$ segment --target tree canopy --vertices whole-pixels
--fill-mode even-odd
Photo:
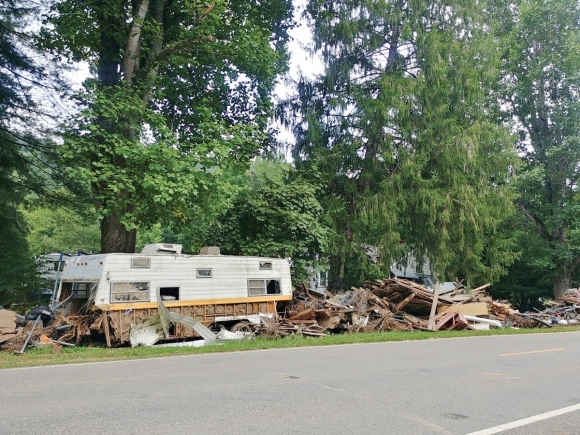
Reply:
[[[8,0],[0,5],[0,252],[0,304],[35,284],[32,256],[50,251],[133,252],[146,242],[181,242],[188,253],[207,243],[219,245],[225,254],[290,256],[296,281],[302,281],[317,266],[330,266],[330,288],[340,289],[389,273],[389,265],[410,255],[428,261],[440,278],[466,278],[467,283],[495,281],[510,270],[494,290],[524,306],[536,305],[551,284],[557,295],[576,284],[580,263],[580,233],[578,184],[580,155],[580,6],[570,0],[539,1],[309,0],[298,22],[291,0],[106,0],[58,0],[51,2]],[[278,104],[275,87],[289,66],[289,32],[301,20],[313,34],[309,53],[324,64],[322,74],[285,85],[291,97]],[[295,134],[291,163],[269,158],[281,150],[272,121],[274,114]],[[88,65],[89,73],[80,90],[64,89],[57,76],[78,63]],[[48,90],[70,100],[58,127],[38,93]],[[378,261],[367,254],[379,250]]]
[[[136,228],[140,225],[147,227],[158,221],[188,221],[212,204],[212,199],[220,190],[215,168],[244,162],[266,143],[268,137],[264,131],[271,104],[269,98],[276,76],[285,69],[286,62],[285,45],[292,5],[284,0],[212,2],[174,0],[94,1],[61,0],[54,4],[44,29],[44,48],[71,61],[82,59],[91,65],[94,76],[86,82],[85,91],[77,97],[82,112],[69,121],[62,151],[63,162],[74,170],[77,178],[91,186],[92,200],[101,221],[101,252],[134,252],[136,240]]]
[[[249,170],[238,182],[239,187],[227,211],[208,229],[207,244],[219,246],[224,254],[264,256],[288,258],[292,261],[292,276],[297,283],[307,282],[308,278],[326,259],[329,230],[324,221],[322,208],[317,199],[317,185],[308,181],[287,162],[275,161],[258,161],[252,164]]]
[[[29,254],[26,238],[27,225],[19,209],[25,195],[37,187],[32,170],[41,166],[43,162],[38,158],[43,151],[41,143],[32,135],[30,126],[34,117],[38,114],[38,109],[32,96],[32,87],[38,84],[44,74],[28,54],[31,50],[29,37],[24,30],[26,19],[32,10],[31,3],[14,0],[8,0],[0,4],[0,304],[13,299],[27,290],[31,290],[37,282],[34,263]]]
[[[324,60],[325,73],[314,80],[304,80],[299,84],[298,96],[286,106],[287,119],[297,118],[296,166],[322,173],[327,184],[324,203],[335,232],[333,271],[334,285],[340,287],[347,258],[358,243],[381,245],[385,264],[402,251],[415,251],[419,259],[426,255],[440,274],[459,274],[468,278],[496,279],[513,259],[508,243],[496,243],[496,226],[513,211],[512,194],[508,183],[516,156],[507,130],[493,122],[486,108],[490,87],[498,77],[499,57],[493,38],[486,26],[480,2],[385,1],[349,0],[323,1],[312,0],[307,9],[314,36],[314,47]]]
[[[556,297],[573,285],[572,278],[580,263],[580,206],[577,189],[580,175],[580,102],[578,97],[580,90],[580,7],[577,2],[565,0],[541,1],[533,0],[504,4],[495,18],[499,24],[497,32],[502,43],[503,54],[502,75],[497,97],[501,105],[504,122],[513,124],[518,134],[517,144],[521,162],[517,184],[519,197],[517,203],[524,220],[520,228],[526,238],[522,261],[530,270],[530,274],[541,273],[552,280]]]

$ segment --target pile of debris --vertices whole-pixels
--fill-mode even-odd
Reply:
[[[489,284],[468,291],[461,283],[446,283],[432,288],[407,280],[394,278],[365,283],[342,294],[319,293],[303,287],[295,290],[292,301],[286,305],[285,310],[276,321],[273,317],[261,316],[262,325],[249,325],[257,335],[275,338],[296,334],[307,336],[320,336],[341,333],[427,330],[432,331],[470,329],[479,330],[494,327],[513,327],[528,328],[580,324],[580,292],[571,289],[556,301],[548,301],[544,310],[524,313],[514,310],[508,303],[494,300],[484,292]],[[53,347],[78,345],[94,331],[102,332],[103,315],[93,313],[86,315],[65,315],[63,311],[52,311],[45,307],[37,307],[28,313],[26,317],[18,315],[12,311],[0,309],[0,349],[20,354],[29,344],[39,347]],[[187,316],[168,312],[168,321],[201,323]]]
[[[578,290],[569,290],[561,297],[554,301],[548,301],[544,304],[548,307],[542,311],[535,309],[534,313],[519,313],[509,316],[507,323],[511,326],[524,327],[530,327],[560,325],[576,325],[580,324],[580,294]]]
[[[24,317],[10,310],[0,309],[0,348],[6,351],[20,353],[29,345],[40,348],[54,345],[61,346],[75,346],[69,342],[79,343],[83,337],[90,334],[90,328],[88,324],[91,316],[66,316],[63,311],[52,311],[47,307],[41,306],[33,309]]]
[[[580,317],[580,293],[568,292],[562,299],[549,303],[550,308],[538,313],[520,313],[505,302],[497,301],[486,295],[484,291],[490,283],[468,291],[460,282],[449,285],[438,285],[434,289],[409,280],[392,278],[373,282],[367,282],[340,295],[323,294],[308,290],[304,287],[295,291],[293,300],[279,322],[269,322],[258,332],[263,336],[278,337],[296,333],[304,335],[317,336],[333,333],[354,332],[432,330],[488,329],[492,327],[550,327],[554,324],[577,324]]]

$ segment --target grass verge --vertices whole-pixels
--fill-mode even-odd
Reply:
[[[61,354],[54,354],[51,349],[29,349],[22,355],[17,355],[6,352],[0,352],[0,369],[89,362],[96,362],[200,354],[269,349],[365,343],[386,342],[480,336],[515,335],[538,333],[551,333],[580,331],[580,327],[555,327],[538,329],[512,329],[481,331],[400,332],[366,333],[335,335],[320,337],[291,336],[279,339],[271,339],[259,338],[238,342],[229,342],[219,345],[209,345],[201,348],[181,347],[165,347],[155,348],[149,347],[112,349],[99,347],[84,347],[64,348]]]

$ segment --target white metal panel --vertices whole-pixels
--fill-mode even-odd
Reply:
[[[62,281],[67,282],[90,282],[99,281],[102,277],[104,265],[106,258],[109,254],[99,254],[95,255],[87,255],[71,257],[65,259],[65,265],[61,274]]]
[[[151,260],[151,268],[130,268],[131,258],[145,256],[142,254],[107,254],[104,260],[104,267],[101,272],[101,280],[96,298],[96,304],[108,304],[110,300],[110,284],[114,282],[150,282],[150,302],[156,302],[156,288],[161,287],[180,287],[179,300],[219,299],[226,298],[243,298],[248,297],[247,279],[276,279],[280,280],[281,295],[292,295],[292,288],[289,265],[287,260],[253,257],[197,255],[193,256],[179,255],[147,255]],[[212,269],[212,278],[196,278],[196,269]],[[259,265],[260,261],[272,261],[272,270],[260,270]]]

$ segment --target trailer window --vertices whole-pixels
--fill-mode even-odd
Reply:
[[[150,295],[148,282],[118,282],[116,283],[111,283],[111,303],[138,301],[149,301]]]
[[[269,294],[281,294],[280,282],[279,280],[267,279],[249,279],[248,282],[248,292],[249,296],[253,296]]]
[[[196,276],[198,278],[212,278],[212,269],[197,269]]]
[[[142,258],[131,258],[131,268],[150,268],[151,266],[151,260],[150,258],[146,258],[140,257]]]
[[[166,301],[170,301],[179,300],[179,287],[160,287],[160,294],[161,300]]]
[[[272,270],[272,262],[264,262],[260,261],[259,264],[259,269],[262,270]]]

